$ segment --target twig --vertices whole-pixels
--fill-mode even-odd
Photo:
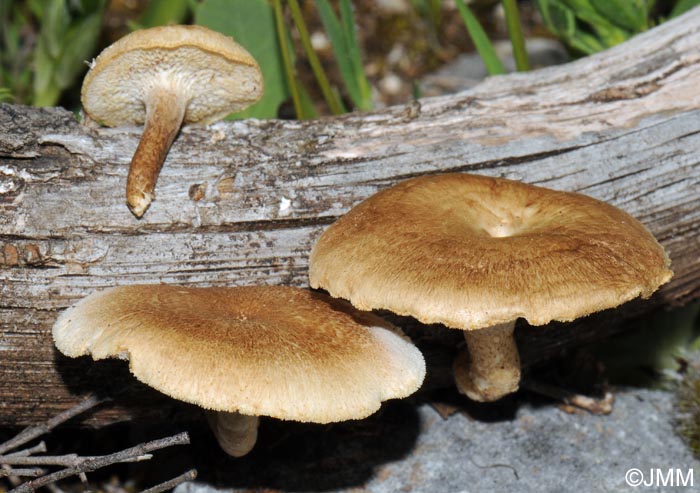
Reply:
[[[129,459],[142,456],[156,450],[171,446],[186,444],[190,442],[188,434],[185,432],[166,438],[143,443],[127,449],[109,455],[87,458],[78,464],[24,483],[8,493],[29,493],[41,487],[67,477],[93,471],[100,468]]]
[[[144,493],[160,493],[168,490],[182,483],[193,480],[197,477],[197,469],[192,469],[168,481],[159,484],[141,492]]]
[[[0,477],[9,476],[17,476],[15,477],[25,476],[38,477],[45,474],[45,470],[40,468],[22,469],[14,469],[9,467],[7,468],[0,468]]]
[[[557,400],[574,407],[585,410],[593,414],[600,415],[610,414],[613,410],[614,396],[611,392],[606,392],[602,399],[598,399],[583,395],[570,392],[557,386],[530,379],[523,382],[521,386],[527,390]]]
[[[0,445],[0,455],[8,451],[18,447],[50,431],[55,427],[76,416],[110,399],[100,399],[92,395],[79,404],[59,414],[42,424],[26,428],[14,437]]]
[[[0,456],[0,464],[13,465],[56,465],[68,467],[78,466],[83,462],[100,458],[102,456],[80,456],[76,454],[69,454],[58,456],[18,456],[14,455]],[[152,459],[152,454],[146,454],[134,457],[128,457],[117,462],[135,462]]]
[[[23,482],[20,478],[11,474],[12,468],[6,465],[0,465],[0,478],[7,477],[8,480],[13,487],[19,486]]]
[[[567,399],[570,405],[587,410],[593,414],[599,414],[606,415],[612,413],[615,398],[613,392],[606,391],[604,395],[601,399],[597,399],[579,394],[574,395]]]
[[[65,491],[63,490],[55,484],[49,484],[45,486],[50,492],[51,493],[65,493]]]
[[[36,445],[32,447],[15,452],[6,455],[5,457],[10,457],[14,458],[17,457],[26,457],[32,455],[36,453],[42,453],[47,451],[46,445],[43,440]]]
[[[91,491],[89,487],[87,476],[84,472],[79,472],[78,476],[81,482],[84,487],[84,491]],[[52,484],[54,483],[50,483],[48,484]]]

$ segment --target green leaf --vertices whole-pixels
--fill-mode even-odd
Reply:
[[[139,17],[135,24],[142,28],[148,28],[156,26],[172,24],[179,24],[185,21],[189,13],[189,4],[188,0],[150,0],[147,4],[145,9]]]
[[[503,0],[502,2],[505,12],[509,35],[511,41],[515,63],[518,71],[526,71],[530,69],[525,42],[520,22],[518,8],[515,0]]]
[[[328,35],[335,58],[345,87],[351,99],[356,106],[358,102],[362,100],[362,95],[355,76],[353,63],[350,57],[350,49],[342,26],[327,0],[315,0],[315,5],[322,23]]]
[[[316,109],[314,105],[313,99],[303,85],[299,85],[298,89],[300,96],[300,103],[302,114],[306,119],[310,119],[317,118],[318,114]],[[339,95],[336,96],[339,97]]]
[[[8,63],[15,62],[20,49],[20,37],[17,24],[10,24],[8,20],[8,25],[3,25],[2,45],[3,49],[0,53],[0,60]]]
[[[700,0],[679,0],[675,5],[672,10],[670,16],[672,18],[680,15],[699,5],[700,5]]]
[[[463,0],[455,0],[458,9],[464,23],[475,46],[487,70],[490,75],[505,74],[505,69],[502,63],[498,57],[493,46],[485,32],[475,16],[465,4]]]
[[[44,13],[48,7],[46,0],[28,0],[27,5],[32,15],[38,19],[43,19]]]
[[[84,70],[83,61],[91,55],[100,32],[104,0],[93,0],[85,5],[77,3],[76,20],[72,21],[67,0],[50,0],[42,9],[41,28],[39,38],[33,54],[34,77],[33,86],[32,104],[39,106],[51,106],[56,104],[63,90],[72,85],[79,74]],[[93,11],[82,10],[85,6],[92,7]]]
[[[86,17],[75,23],[67,32],[63,40],[63,46],[56,65],[55,74],[55,80],[60,89],[66,89],[75,81],[76,77],[86,69],[85,61],[88,60],[94,51],[97,39],[100,33],[102,22],[102,13],[101,10]]]
[[[552,13],[551,12],[551,8],[550,4],[548,0],[535,0],[535,4],[543,20],[543,22],[548,29],[553,30],[550,26],[554,25],[551,17]]]
[[[577,17],[581,18],[596,19],[604,20],[603,19],[594,7],[590,0],[553,0],[556,2],[571,9]]]
[[[254,117],[259,118],[275,118],[280,104],[290,96],[285,79],[282,59],[277,36],[273,10],[267,0],[204,0],[195,10],[195,23],[215,30],[232,37],[240,44],[245,47],[258,62],[262,72],[266,91],[260,101],[246,110],[235,115],[236,118]]]
[[[558,3],[547,0],[537,0],[537,6],[543,18],[544,23],[548,29],[561,38],[567,38],[573,36],[576,30],[576,22],[575,17],[572,11],[566,7]]]
[[[74,5],[77,3],[76,10],[82,15],[83,15],[100,11],[104,8],[105,4],[105,0],[73,0],[71,4]]]
[[[600,39],[604,46],[608,47],[613,46],[622,42],[629,38],[633,33],[617,26],[610,20],[596,10],[591,2],[596,0],[560,0],[569,6],[579,20],[585,22],[590,28]]]
[[[346,0],[340,0],[341,16],[340,21],[327,0],[315,0],[316,7],[325,30],[329,37],[335,58],[346,90],[355,107],[365,111],[372,109],[371,88],[366,78],[359,47],[355,33],[355,21],[350,2]]]
[[[541,14],[546,27],[561,39],[568,46],[580,54],[591,54],[615,45],[629,38],[634,32],[622,28],[613,23],[594,7],[593,3],[599,0],[536,0],[537,7]],[[610,0],[615,1],[643,2],[646,0]]]
[[[39,106],[47,106],[52,104],[51,101],[52,97],[46,96],[49,94],[55,94],[57,90],[53,87],[53,78],[55,63],[47,50],[43,48],[43,44],[41,42],[36,48],[33,62],[34,70],[33,91],[32,104]]]
[[[565,40],[573,50],[586,55],[590,55],[602,51],[609,46],[603,44],[599,38],[589,33],[583,32],[577,32],[572,36],[566,40]]]
[[[15,100],[9,88],[4,87],[0,87],[0,102],[9,101]]]
[[[355,20],[350,1],[348,0],[341,0],[340,3],[343,34],[346,41],[345,44],[351,64],[355,85],[359,94],[359,99],[353,101],[358,108],[365,111],[372,109],[371,88],[365,74],[359,47],[355,31]]]
[[[341,114],[346,112],[338,95],[331,87],[322,65],[317,55],[312,46],[307,27],[297,0],[288,0],[288,4],[290,9],[293,21],[295,25],[308,60],[323,95],[330,109],[333,114]]]
[[[592,5],[598,13],[607,20],[619,27],[634,33],[642,32],[647,29],[647,17],[646,4],[644,0],[590,0]]]
[[[297,119],[305,119],[304,108],[302,104],[293,61],[293,53],[291,40],[287,33],[286,27],[284,23],[284,16],[282,8],[281,0],[272,0],[277,38],[279,41],[279,47],[282,57],[283,66],[288,88],[290,92]]]
[[[68,10],[64,0],[50,0],[44,13],[44,17],[40,19],[41,25],[40,44],[50,58],[55,59],[59,56],[63,37],[70,21]]]

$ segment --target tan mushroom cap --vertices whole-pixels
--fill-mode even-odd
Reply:
[[[227,36],[200,26],[162,26],[136,31],[122,38],[104,50],[94,61],[83,82],[82,91],[83,108],[91,118],[107,126],[117,126],[129,124],[142,124],[146,118],[145,101],[154,85],[175,89],[189,101],[184,116],[185,123],[210,122],[243,109],[259,99],[263,91],[262,75],[256,61],[247,51]]]
[[[555,191],[504,179],[464,174],[446,174],[410,179],[370,197],[330,226],[319,239],[310,256],[310,284],[325,289],[333,296],[348,299],[359,309],[387,309],[399,314],[412,316],[426,323],[438,323],[465,330],[484,328],[523,317],[532,325],[543,325],[553,320],[568,321],[584,315],[621,304],[638,296],[647,297],[672,277],[669,259],[663,249],[643,225],[626,213],[612,206],[580,194]]]
[[[170,396],[212,410],[322,423],[363,418],[375,412],[383,400],[410,395],[420,387],[425,373],[425,364],[421,354],[400,331],[376,316],[361,313],[322,294],[291,287],[192,288],[163,285],[137,285],[111,288],[88,296],[62,314],[54,325],[53,335],[56,346],[65,355],[73,357],[89,354],[96,360],[115,356],[129,360],[132,373],[141,381]]]

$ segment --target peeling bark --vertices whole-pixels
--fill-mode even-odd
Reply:
[[[574,324],[553,324],[548,328],[521,328],[516,332],[525,365],[546,358],[554,352],[613,333],[617,321],[661,306],[682,305],[700,296],[700,54],[700,11],[695,10],[609,51],[558,67],[488,79],[471,91],[376,112],[310,121],[242,121],[185,127],[173,144],[155,190],[157,197],[142,221],[134,218],[125,205],[124,191],[128,166],[141,134],[141,128],[97,129],[83,126],[66,110],[0,105],[0,424],[22,425],[44,419],[81,399],[76,393],[130,380],[123,365],[69,360],[55,353],[49,333],[57,312],[94,290],[118,284],[163,282],[202,285],[287,284],[306,286],[307,254],[324,227],[368,195],[408,177],[429,173],[459,171],[501,176],[563,190],[581,192],[621,207],[644,223],[666,248],[673,262],[675,279],[650,300],[634,302]],[[123,399],[121,407],[96,414],[94,424],[146,414],[154,419],[175,411],[157,393],[140,388]],[[425,340],[427,328],[401,318],[420,339],[432,359],[452,361],[439,351],[460,338],[444,328],[435,340]],[[157,413],[148,408],[155,400],[162,405]]]

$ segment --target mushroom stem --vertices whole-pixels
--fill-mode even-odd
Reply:
[[[139,144],[132,159],[127,180],[126,194],[128,207],[137,218],[141,218],[155,197],[154,190],[157,179],[169,149],[182,124],[187,104],[187,100],[172,89],[155,86],[146,102],[146,121],[144,130]]]
[[[513,336],[515,321],[480,329],[464,331],[464,336],[467,343],[467,351],[460,352],[453,365],[454,378],[459,391],[475,401],[484,402],[494,401],[506,395],[517,391],[520,379],[520,360],[516,344]]]
[[[257,440],[257,434],[259,419],[257,416],[246,415],[235,412],[209,411],[207,417],[210,427],[215,435],[220,446],[226,453],[234,457],[242,457],[251,451]]]

